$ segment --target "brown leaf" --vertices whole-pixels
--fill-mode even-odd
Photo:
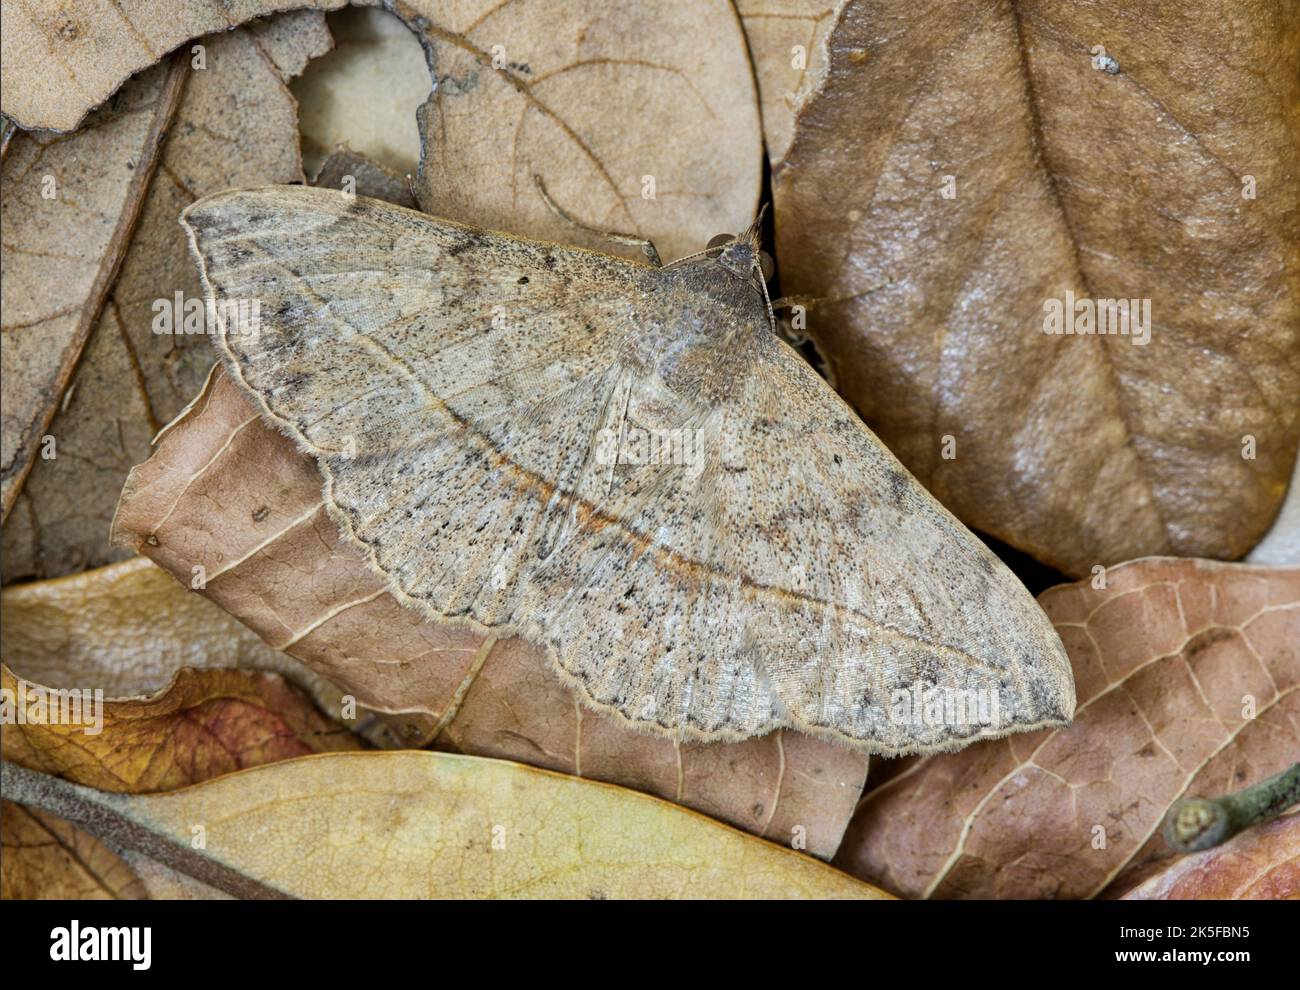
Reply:
[[[170,305],[179,291],[184,299],[202,299],[202,290],[176,215],[197,197],[235,186],[304,180],[298,148],[296,104],[285,85],[287,71],[300,71],[306,59],[328,50],[330,40],[320,13],[303,11],[205,40],[205,68],[192,72],[161,153],[156,179],[150,184],[124,261],[49,433],[56,438],[58,458],[36,461],[4,531],[3,580],[60,576],[118,558],[108,545],[108,530],[117,495],[131,466],[147,456],[151,436],[180,410],[205,379],[213,354],[206,336],[155,333],[159,302]],[[70,199],[82,196],[85,179],[63,178]],[[25,204],[34,225],[49,211]],[[55,231],[69,243],[80,243],[66,224]],[[27,361],[44,359],[45,351],[13,356]],[[38,283],[50,278],[48,268],[30,273]],[[85,130],[65,142],[80,147]],[[70,223],[85,223],[74,208]],[[6,266],[10,265],[10,244],[6,241]]]
[[[1165,869],[1124,895],[1124,899],[1145,900],[1195,899],[1208,900],[1265,899],[1269,900],[1300,899],[1300,814],[1291,814],[1241,833],[1225,844],[1191,855],[1174,859]]]
[[[425,212],[486,228],[571,243],[640,259],[639,249],[587,234],[557,218],[537,190],[533,176],[540,176],[554,202],[586,225],[652,239],[666,261],[701,250],[714,234],[744,229],[753,219],[761,183],[761,130],[746,43],[733,6],[720,0],[690,4],[653,0],[612,9],[604,0],[573,0],[551,5],[503,5],[493,0],[478,0],[451,8],[434,0],[395,0],[391,7],[417,31],[439,83],[419,115],[424,148],[416,192]]]
[[[58,408],[123,257],[158,159],[159,148],[179,102],[187,68],[181,61],[146,71],[77,134],[19,133],[9,145],[0,176],[0,208],[6,218],[0,302],[4,315],[0,360],[5,386],[0,397],[0,508],[7,517],[34,459],[58,456],[57,436],[52,447],[45,434]],[[3,36],[6,51],[12,39],[8,22]],[[48,59],[30,59],[27,65],[49,65]]]
[[[0,801],[0,899],[137,899],[146,896],[146,888],[129,865],[99,840],[54,815],[7,801]]]
[[[137,793],[173,789],[241,769],[312,753],[357,749],[360,744],[347,730],[321,715],[307,699],[277,675],[251,671],[182,669],[164,691],[145,699],[106,699],[89,684],[64,690],[61,697],[47,687],[17,678],[6,665],[0,671],[8,707],[5,732],[0,737],[0,754],[16,764],[104,790]]]
[[[24,128],[69,131],[78,126],[89,111],[113,94],[132,74],[155,63],[174,48],[202,35],[229,30],[258,16],[305,6],[301,0],[249,0],[234,7],[225,3],[186,3],[182,6],[99,4],[83,0],[51,4],[9,4],[0,45],[7,80],[0,100],[0,112]],[[347,0],[318,0],[310,5],[321,10],[342,6]],[[188,63],[192,51],[182,53]]]
[[[1300,433],[1300,172],[1293,167],[1300,148],[1300,6],[1263,0],[1174,1],[1137,9],[1118,0],[1081,4],[850,0],[831,36],[827,82],[800,112],[792,148],[773,178],[782,291],[817,298],[808,328],[829,359],[838,387],[914,474],[964,521],[1076,576],[1093,567],[1155,553],[1228,558],[1243,555],[1267,528],[1283,496]],[[1142,347],[1130,336],[1055,336],[1044,333],[1045,302],[1069,292],[1094,299],[1150,299],[1150,342]],[[1225,37],[1242,56],[1224,59]]]
[[[207,595],[271,643],[329,678],[368,707],[381,711],[423,713],[435,722],[438,747],[490,755],[633,786],[674,800],[778,841],[806,840],[808,850],[824,857],[834,852],[862,784],[867,760],[846,749],[786,731],[734,745],[681,745],[639,734],[581,707],[547,668],[542,650],[521,640],[488,641],[467,626],[427,622],[395,602],[357,554],[346,548],[321,502],[321,479],[313,462],[261,419],[220,371],[190,409],[162,435],[157,450],[128,480],[115,525],[116,535],[187,581],[201,567]]]
[[[836,861],[843,869],[906,896],[961,897],[1086,897],[1129,888],[1151,864],[1168,855],[1159,829],[1170,804],[1188,793],[1217,794],[1237,791],[1292,764],[1300,737],[1300,571],[1153,557],[1108,569],[1100,591],[1089,580],[1050,589],[1039,598],[1071,655],[1078,691],[1078,709],[1071,727],[973,745],[960,752],[905,762],[863,797]]]
[[[93,791],[3,765],[4,791],[29,804],[58,809],[74,820],[88,823],[120,845],[139,850],[229,892],[243,895],[324,898],[815,898],[883,899],[889,896],[810,858],[785,850],[658,799],[613,786],[505,762],[456,755],[409,751],[326,755],[253,769],[169,794],[130,797]],[[196,827],[204,829],[205,849],[195,851],[190,840]]]

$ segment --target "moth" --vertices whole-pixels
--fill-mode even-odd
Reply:
[[[589,705],[643,730],[685,741],[737,740],[789,727],[881,755],[927,752],[1070,720],[1076,703],[1071,669],[1054,627],[1014,575],[921,486],[809,365],[777,336],[759,258],[759,226],[665,267],[465,226],[373,200],[310,187],[270,187],[217,194],[191,205],[182,216],[219,331],[215,338],[225,365],[270,422],[318,461],[329,513],[398,600],[428,616],[516,633],[544,645],[553,671]],[[257,327],[221,317],[257,300]]]

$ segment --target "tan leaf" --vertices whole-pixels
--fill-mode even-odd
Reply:
[[[136,899],[146,896],[146,889],[131,867],[100,841],[54,815],[3,800],[0,809],[0,899]]]
[[[16,677],[6,665],[0,671],[7,706],[5,731],[0,736],[0,750],[7,761],[104,790],[137,793],[173,789],[236,770],[311,753],[356,749],[360,744],[348,731],[320,714],[305,697],[275,674],[232,670],[180,670],[167,689],[146,699],[107,699],[88,685],[59,692]]]
[[[21,127],[68,131],[78,126],[89,111],[113,94],[132,74],[155,63],[174,48],[202,35],[226,31],[259,16],[304,6],[303,0],[249,0],[235,4],[185,0],[180,4],[103,5],[82,0],[57,4],[6,4],[4,33],[0,37],[0,54],[5,68],[6,82],[0,101],[0,110]],[[347,0],[318,0],[310,5],[321,10],[342,6]],[[189,49],[181,54],[187,63],[194,53]]]
[[[231,775],[166,795],[128,796],[92,791],[4,766],[4,791],[32,804],[58,807],[75,820],[91,817],[122,844],[143,850],[227,889],[316,898],[679,898],[880,898],[888,896],[810,858],[780,848],[663,801],[620,788],[505,762],[456,755],[409,752],[338,754],[296,760]],[[194,828],[204,829],[205,854],[190,848]]]
[[[1039,599],[1069,650],[1080,700],[1072,726],[978,744],[956,753],[900,763],[885,782],[864,796],[835,862],[848,871],[906,896],[961,897],[1085,897],[1128,888],[1154,863],[1168,855],[1159,828],[1170,805],[1183,795],[1233,793],[1292,764],[1300,740],[1300,571],[1167,558],[1151,558],[1109,568],[1099,591],[1088,580],[1047,590]]]
[[[1226,843],[1199,853],[1174,859],[1162,871],[1124,895],[1124,899],[1145,900],[1193,899],[1206,900],[1244,899],[1291,900],[1300,899],[1300,814],[1291,814],[1241,833]]]
[[[665,261],[698,252],[714,234],[744,229],[754,218],[761,181],[762,148],[759,114],[744,35],[731,3],[719,0],[683,4],[670,0],[653,0],[611,8],[604,0],[572,0],[550,5],[504,5],[494,0],[474,0],[453,6],[431,0],[394,2],[393,9],[416,29],[439,83],[419,115],[424,148],[416,193],[425,212],[478,226],[640,257],[639,248],[614,244],[562,222],[540,196],[533,177],[540,176],[553,200],[585,225],[653,239]]]
[[[1136,8],[1119,0],[1082,4],[851,0],[830,37],[827,82],[801,111],[792,148],[773,178],[782,291],[822,299],[809,312],[809,330],[829,359],[838,387],[914,474],[964,521],[1072,574],[1147,554],[1232,558],[1248,552],[1275,515],[1295,460],[1300,419],[1300,174],[1293,165],[1300,150],[1300,6],[1263,0],[1164,3]],[[1079,298],[1150,300],[1149,344],[1132,334],[1099,336],[1044,334],[1047,303]],[[1243,56],[1224,59],[1225,37]]]
[[[504,5],[485,0],[449,5],[429,0],[385,0],[384,4],[419,35],[429,63],[435,66],[440,84],[421,114],[428,142],[422,167],[421,203],[428,212],[522,234],[551,235],[562,229],[568,241],[612,246],[559,222],[532,184],[539,173],[559,204],[587,224],[652,238],[666,257],[698,251],[713,233],[743,228],[753,217],[761,182],[761,130],[747,47],[734,7],[724,0],[682,5],[671,0],[652,0],[612,11],[600,0],[571,0],[543,7]],[[106,15],[97,8],[45,15],[24,12],[4,33],[4,64],[18,69],[8,81],[0,109],[23,125],[68,129],[131,74],[177,44],[295,4],[256,0],[235,16],[204,3],[164,17]],[[50,89],[40,70],[52,58],[69,69],[69,85]],[[637,107],[636,127],[629,127],[627,107]],[[340,7],[339,0],[321,0],[315,8]],[[646,177],[653,177],[654,198],[646,197]],[[120,44],[128,30],[134,42]]]
[[[339,715],[342,695],[337,687],[289,656],[274,649],[213,603],[179,585],[176,579],[144,557],[134,557],[116,564],[60,579],[11,585],[0,592],[0,624],[5,662],[17,676],[55,688],[92,687],[102,689],[107,698],[143,697],[164,690],[181,668],[235,668],[280,673],[310,694],[320,710]]]
[[[845,0],[736,0],[753,61],[760,98],[764,136],[769,158],[774,166],[784,158],[793,139],[796,111],[823,80],[827,60],[826,39]]]
[[[861,787],[867,761],[846,749],[786,731],[736,745],[686,746],[639,734],[579,706],[572,693],[549,673],[541,650],[521,640],[487,641],[464,626],[431,623],[396,603],[357,554],[347,549],[321,501],[321,480],[314,463],[281,434],[264,425],[233,383],[218,372],[187,413],[164,432],[154,455],[129,477],[115,525],[115,534],[179,577],[204,568],[207,595],[273,645],[320,672],[373,710],[424,712],[437,723],[437,746],[502,757],[644,789],[780,841],[802,840],[817,855],[833,854]]]
[[[8,145],[0,175],[0,209],[6,217],[0,295],[3,318],[0,360],[5,386],[0,397],[0,507],[6,517],[35,458],[58,457],[58,436],[47,433],[121,263],[158,158],[159,147],[177,107],[187,70],[185,63],[175,62],[143,73],[76,135],[66,136],[38,132],[18,133]],[[7,16],[4,36],[7,92],[13,89],[9,76],[11,27]],[[33,67],[50,64],[46,57],[29,61]]]
[[[150,438],[183,407],[205,379],[213,354],[206,335],[156,333],[159,302],[170,307],[176,298],[202,300],[202,292],[176,215],[196,197],[235,186],[304,180],[298,148],[296,105],[285,84],[287,74],[330,47],[323,15],[305,10],[205,40],[205,68],[191,73],[160,156],[156,179],[149,185],[128,250],[61,406],[48,431],[57,439],[57,458],[37,459],[4,530],[3,579],[55,577],[116,559],[108,544],[108,530],[118,493],[130,467],[147,456]],[[47,351],[9,355],[6,335],[6,385],[18,359],[44,361]],[[22,204],[33,225],[45,225],[51,204]],[[62,177],[70,199],[82,197],[85,179]],[[51,276],[47,266],[23,274],[34,285],[44,285]],[[73,244],[85,240],[65,224],[53,232]],[[64,143],[79,147],[89,139],[82,130]],[[68,223],[79,227],[86,221],[72,206]],[[6,236],[6,278],[13,258]],[[7,189],[16,160],[5,163]],[[67,291],[54,281],[42,291]],[[6,307],[13,288],[6,285]]]

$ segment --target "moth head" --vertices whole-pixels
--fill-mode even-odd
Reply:
[[[708,243],[706,251],[712,255],[715,251],[717,261],[728,270],[744,278],[749,278],[757,270],[761,275],[763,281],[770,279],[773,271],[773,263],[771,257],[761,249],[761,238],[762,222],[766,209],[766,204],[753,222],[743,233],[735,235],[725,233],[714,236]]]

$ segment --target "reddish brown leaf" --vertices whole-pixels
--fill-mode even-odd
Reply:
[[[1170,804],[1183,795],[1234,792],[1290,766],[1300,745],[1300,571],[1153,557],[1112,568],[1104,576],[1106,587],[1096,590],[1088,580],[1047,590],[1039,600],[1062,636],[1074,666],[1079,702],[1074,723],[1067,728],[981,743],[959,752],[908,762],[863,798],[836,861],[844,869],[903,895],[943,897],[1085,897],[1128,888],[1167,853],[1159,829]]]
[[[1164,869],[1125,895],[1124,899],[1147,900],[1192,899],[1211,900],[1234,899],[1300,900],[1300,814],[1293,813],[1242,833],[1223,845],[1192,855],[1174,859]]]
[[[311,753],[354,750],[361,745],[346,729],[321,715],[307,698],[277,675],[239,670],[181,670],[167,689],[146,699],[97,699],[90,684],[78,690],[79,709],[57,702],[44,686],[16,678],[7,666],[0,669],[7,704],[16,706],[0,739],[4,760],[103,790],[136,793],[171,790],[229,772]],[[49,713],[43,722],[32,721],[46,697]],[[78,713],[81,721],[53,717],[56,710]]]

